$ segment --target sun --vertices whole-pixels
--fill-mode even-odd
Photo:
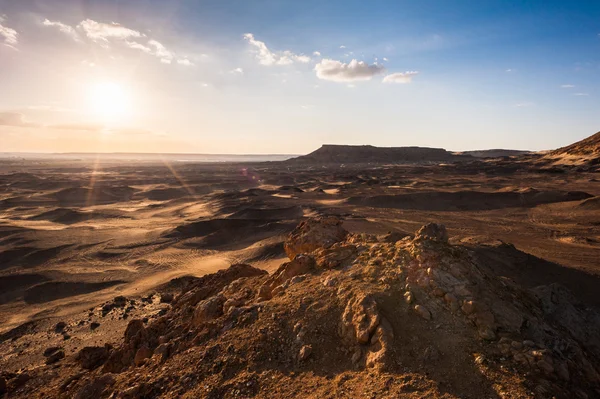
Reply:
[[[129,92],[122,86],[114,82],[99,82],[92,85],[89,93],[89,97],[91,109],[94,114],[105,122],[110,122],[119,121],[125,118],[131,111],[131,104]]]

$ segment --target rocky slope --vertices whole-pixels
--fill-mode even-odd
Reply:
[[[472,158],[469,156],[459,155],[455,155],[443,149],[438,148],[416,147],[376,147],[368,145],[359,146],[343,145],[323,145],[321,148],[309,154],[288,160],[289,163],[384,163],[400,163],[433,162],[449,161]]]
[[[283,248],[291,261],[283,263],[272,275],[243,263],[207,276],[176,282],[184,287],[175,298],[165,297],[171,308],[146,319],[131,319],[120,345],[82,348],[77,356],[65,357],[60,348],[48,348],[46,364],[16,373],[2,373],[0,388],[12,397],[111,398],[251,398],[334,398],[343,397],[398,398],[592,398],[600,396],[600,314],[581,303],[561,285],[553,284],[527,289],[508,279],[497,265],[479,259],[471,248],[449,244],[445,227],[435,224],[425,225],[413,235],[394,233],[380,236],[348,233],[335,216],[305,220],[289,235]]]
[[[600,132],[599,132],[587,138],[570,145],[550,152],[544,156],[545,160],[553,161],[557,164],[564,164],[568,165],[572,164],[577,165],[600,166]]]

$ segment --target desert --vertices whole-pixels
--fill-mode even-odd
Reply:
[[[600,215],[596,135],[576,145],[548,153],[454,154],[441,149],[326,146],[310,154],[283,161],[206,163],[111,159],[111,155],[69,160],[6,158],[1,161],[0,240],[0,370],[0,389],[10,397],[453,397],[597,397],[600,380],[599,289]]]
[[[600,399],[600,1],[292,0],[0,0],[0,399]]]

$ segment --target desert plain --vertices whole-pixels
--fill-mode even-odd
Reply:
[[[411,344],[413,339],[433,340],[436,331],[452,330],[447,336],[469,335],[427,301],[428,313],[411,310],[430,290],[375,279],[368,284],[394,284],[416,297],[400,296],[405,319],[395,321],[384,299],[376,306],[394,331],[392,348],[399,361],[372,361],[363,345],[374,345],[374,331],[369,331],[370,344],[359,338],[359,346],[335,344],[346,340],[337,320],[328,331],[325,318],[306,334],[328,336],[304,346],[296,337],[303,324],[291,315],[293,306],[305,307],[332,300],[312,290],[310,273],[300,273],[307,285],[297,294],[280,289],[265,294],[254,290],[280,271],[283,263],[295,261],[286,241],[301,222],[335,219],[356,256],[381,242],[394,245],[426,235],[412,235],[425,225],[445,226],[438,238],[451,248],[459,248],[487,268],[483,281],[508,279],[523,292],[559,282],[586,311],[595,312],[600,305],[600,176],[594,165],[560,161],[542,154],[461,154],[419,159],[366,158],[341,147],[321,149],[316,156],[273,162],[230,162],[208,163],[114,159],[107,155],[84,159],[4,159],[0,161],[0,362],[3,382],[0,387],[10,397],[184,397],[421,397],[597,397],[600,393],[592,372],[580,372],[565,360],[567,379],[553,352],[553,371],[543,375],[545,363],[524,371],[516,354],[489,353],[485,362],[472,354],[488,351],[471,345],[502,345],[512,338],[516,349],[527,336],[525,320],[516,331],[503,331],[500,312],[496,314],[494,302],[486,303],[496,320],[491,334],[473,317],[474,337],[462,346],[474,356],[470,362],[447,342],[438,346]],[[122,341],[133,319],[149,330],[161,317],[173,319],[182,295],[210,275],[239,264],[251,267],[242,279],[263,279],[250,285],[245,305],[278,301],[291,309],[267,316],[261,304],[257,320],[286,321],[269,337],[262,327],[239,334],[229,346],[222,344],[210,360],[197,360],[206,368],[190,377],[189,351],[210,350],[212,343],[235,330],[196,322],[180,331],[170,355],[157,359],[156,347],[169,342],[164,333],[147,347],[150,353],[113,369],[101,366]],[[275,346],[289,338],[289,355],[247,360],[250,351],[271,350],[236,347],[245,335],[250,340],[260,335]],[[352,272],[343,255],[333,267],[318,266],[323,253],[317,253],[314,278],[321,290],[335,284],[326,273]],[[81,369],[82,348],[99,347],[99,363]],[[152,385],[153,375],[167,375],[169,364],[178,364],[173,373],[178,379]],[[587,348],[577,338],[594,370],[598,371],[597,347]],[[339,304],[340,310],[322,314],[344,319],[347,298]],[[226,353],[237,360],[232,370],[227,369],[228,359],[213,360]],[[534,351],[553,350],[546,342],[535,342]],[[477,371],[473,364],[489,364],[491,372]],[[413,346],[413,352],[404,353],[393,345]],[[401,332],[412,316],[417,327]],[[344,360],[323,358],[329,349]],[[223,287],[225,294],[235,280],[230,278]],[[448,314],[456,317],[451,296]],[[597,332],[589,339],[595,346],[600,338]],[[514,369],[503,361],[516,357]],[[228,318],[228,306],[216,316]],[[329,155],[344,152],[342,161]]]

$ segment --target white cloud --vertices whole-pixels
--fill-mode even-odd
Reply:
[[[107,43],[109,39],[121,39],[123,40],[131,38],[137,38],[144,37],[145,35],[135,30],[130,29],[116,23],[101,23],[87,18],[76,27],[84,31],[87,37],[94,41],[99,42]]]
[[[519,103],[515,104],[515,107],[520,107],[518,108],[526,107],[530,107],[535,105],[534,103],[530,102],[521,102],[523,103]]]
[[[79,36],[75,29],[72,27],[58,21],[51,21],[47,19],[46,18],[43,22],[44,26],[57,28],[59,31],[69,36],[74,39],[74,40],[79,41]]]
[[[159,42],[155,40],[149,40],[148,43],[151,46],[155,49],[153,54],[158,57],[161,58],[161,61],[165,60],[169,60],[168,64],[173,58],[173,54],[164,46]]]
[[[383,61],[389,61],[388,58],[384,57],[383,56]]]
[[[506,69],[505,72],[509,73],[517,71],[515,69],[509,68],[510,69]]]
[[[194,66],[194,65],[189,59],[185,58],[183,59],[178,59],[177,62],[178,64],[186,66]]]
[[[342,45],[338,48],[343,49],[347,48],[346,47],[345,45]]]
[[[321,53],[319,51],[315,51],[314,50],[313,55],[317,57],[321,56]]]
[[[85,32],[87,37],[95,41],[106,41],[110,38],[123,39],[144,37],[145,35],[135,30],[130,29],[116,23],[107,24],[88,19],[81,22],[77,27],[81,29]]]
[[[579,93],[575,93],[572,95],[577,96],[587,96],[590,94],[586,93],[580,92]]]
[[[564,88],[566,88],[567,89],[576,87],[574,85],[570,84],[564,84],[559,87]]]
[[[238,67],[239,68],[236,68],[230,71],[230,73],[235,74],[243,74],[244,72],[242,68]]]
[[[18,34],[16,30],[3,26],[0,22],[0,38],[3,38],[4,44],[14,48],[18,41]]]
[[[171,64],[172,60],[171,59],[163,58],[159,60],[161,61],[160,62],[164,64]]]
[[[417,75],[420,72],[416,71],[407,71],[403,73],[400,73],[402,72],[390,74],[384,77],[382,81],[384,83],[395,83],[404,84],[409,83],[411,82],[413,77]]]
[[[153,53],[152,49],[137,42],[130,41],[126,40],[125,43],[128,47],[134,49],[142,51],[146,53],[151,54]]]
[[[243,36],[246,41],[255,48],[256,56],[260,64],[267,66],[276,65],[289,65],[295,62],[303,63],[307,63],[311,61],[310,57],[302,54],[296,54],[289,50],[274,52],[269,49],[264,42],[255,39],[253,33],[245,33]]]
[[[340,61],[329,59],[324,59],[315,66],[316,75],[320,79],[338,82],[346,82],[370,80],[374,76],[384,72],[385,68],[381,65],[376,64],[370,65],[363,61],[352,60],[348,63],[343,63]]]

